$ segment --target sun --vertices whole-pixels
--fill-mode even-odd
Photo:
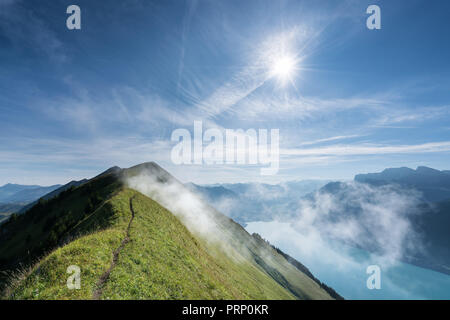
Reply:
[[[284,85],[289,81],[292,81],[298,68],[297,61],[293,56],[288,54],[284,54],[273,59],[269,67],[269,76],[277,79],[280,83]]]
[[[296,32],[284,32],[269,37],[259,45],[255,66],[261,67],[264,73],[264,82],[269,81],[275,84],[275,87],[279,88],[288,89],[287,86],[291,85],[296,89],[296,80],[299,75],[298,73],[302,70],[301,65],[303,61],[303,58],[299,49],[299,40]]]
[[[295,61],[292,57],[288,56],[284,56],[274,61],[273,65],[271,69],[271,74],[274,76],[282,78],[287,78],[291,76],[295,68]]]

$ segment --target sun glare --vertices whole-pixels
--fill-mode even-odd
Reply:
[[[257,60],[259,66],[263,67],[265,74],[265,81],[268,80],[275,83],[276,87],[287,89],[286,86],[290,84],[296,88],[295,82],[297,77],[297,74],[301,69],[300,65],[303,60],[298,49],[298,40],[301,38],[296,29],[292,31],[285,32],[268,37],[260,46],[258,52],[259,56]]]
[[[297,62],[292,56],[288,55],[284,55],[272,60],[272,64],[270,68],[270,76],[276,78],[283,84],[293,79],[295,72],[297,68]]]
[[[293,71],[295,66],[295,60],[288,56],[283,56],[285,57],[282,57],[278,60],[274,62],[274,64],[272,68],[272,74],[276,76],[283,77],[281,78],[289,77]]]

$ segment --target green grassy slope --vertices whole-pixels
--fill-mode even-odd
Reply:
[[[18,215],[13,214],[11,218],[0,226],[0,270],[17,267],[19,263],[27,265],[50,250],[77,235],[74,228],[78,223],[88,216],[107,199],[123,185],[114,175],[107,175],[93,180],[81,187],[69,189],[50,200],[41,200],[25,214]],[[89,231],[83,228],[82,233]]]
[[[226,217],[216,213],[233,240],[230,244],[237,249],[235,258],[223,252],[219,246],[191,233],[176,216],[148,197],[121,184],[115,175],[105,175],[42,205],[50,210],[43,210],[54,215],[52,208],[64,205],[70,217],[78,217],[61,236],[80,236],[51,252],[20,277],[6,293],[6,298],[19,299],[238,299],[328,299],[332,298],[316,282],[296,268],[274,249],[259,238],[250,236],[242,227]],[[69,275],[65,272],[70,264],[81,267],[81,290],[69,290],[65,283]],[[92,197],[85,192],[92,189],[93,183],[97,184],[98,197],[105,200],[92,205],[88,204]],[[21,244],[24,240],[17,236],[8,238],[8,243],[15,245],[16,250],[23,251],[26,246]],[[15,251],[0,243],[0,258],[14,256]],[[46,238],[43,234],[36,233],[33,237]],[[9,230],[14,229],[15,225],[11,223]],[[132,169],[125,174],[135,174]]]

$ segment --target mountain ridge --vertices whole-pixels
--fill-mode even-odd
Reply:
[[[450,199],[450,171],[433,169],[425,166],[418,166],[415,170],[407,167],[395,168],[389,168],[385,169],[381,172],[377,173],[359,174],[354,176],[354,181],[366,183],[378,186],[393,183],[397,183],[404,187],[415,188],[422,192],[425,200],[431,202],[443,201],[449,199]]]
[[[127,179],[138,177],[144,172],[155,179],[147,182],[162,192],[182,184],[155,163],[150,162],[126,169],[115,169],[95,177],[77,187],[65,190],[55,197],[48,200],[42,199],[25,213],[11,219],[0,227],[0,257],[3,267],[7,261],[10,266],[28,262],[31,269],[23,274],[9,289],[6,297],[18,299],[60,299],[65,298],[88,299],[94,298],[111,299],[184,299],[188,298],[225,299],[332,299],[330,295],[310,277],[297,269],[275,250],[271,251],[263,247],[238,224],[212,209],[208,213],[214,220],[222,237],[230,242],[217,243],[192,230],[179,212],[173,213],[148,196],[128,187]],[[82,271],[82,290],[67,290],[64,282],[67,265],[80,265]],[[99,285],[99,280],[115,259],[115,252],[127,236],[127,225],[129,229],[129,238],[117,255],[116,263],[103,283]],[[33,267],[32,257],[44,257]],[[131,212],[131,202],[135,212]],[[100,294],[94,295],[100,289]]]

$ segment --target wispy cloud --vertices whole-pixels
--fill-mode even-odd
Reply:
[[[328,142],[332,141],[349,139],[353,138],[360,137],[360,135],[347,135],[345,136],[336,136],[320,139],[312,141],[309,141],[303,142],[299,144],[300,146],[309,145],[320,144],[318,143]]]
[[[172,107],[168,101],[153,93],[146,93],[131,87],[123,87],[113,88],[100,95],[75,85],[77,89],[75,93],[69,97],[62,96],[51,99],[43,99],[37,102],[33,107],[34,110],[38,110],[52,120],[59,122],[65,122],[69,127],[86,132],[86,130],[96,134],[107,133],[111,131],[117,132],[121,125],[131,125],[135,133],[156,131],[169,125],[175,125],[182,126],[191,125],[195,119],[194,115],[186,114]]]
[[[439,119],[446,118],[450,115],[450,105],[445,105],[443,106],[437,106],[419,107],[414,109],[408,108],[398,108],[387,110],[376,119],[372,125],[381,127],[385,126],[386,127],[398,125],[403,124],[420,124],[424,123],[428,121]]]
[[[306,28],[302,29],[297,26],[287,31],[273,35],[257,46],[252,54],[248,58],[247,64],[229,80],[215,89],[213,93],[205,99],[201,100],[196,107],[205,112],[208,116],[213,118],[223,113],[228,111],[240,102],[249,97],[262,86],[271,78],[270,72],[271,64],[273,64],[275,59],[286,52],[297,52],[297,56],[301,54],[299,50],[311,36],[308,32]]]
[[[280,155],[295,156],[327,155],[341,156],[347,155],[367,155],[390,154],[421,153],[443,152],[450,151],[450,141],[444,141],[442,142],[431,142],[422,144],[410,145],[388,145],[372,144],[374,145],[367,144],[339,145],[335,145],[317,148],[280,149]]]

